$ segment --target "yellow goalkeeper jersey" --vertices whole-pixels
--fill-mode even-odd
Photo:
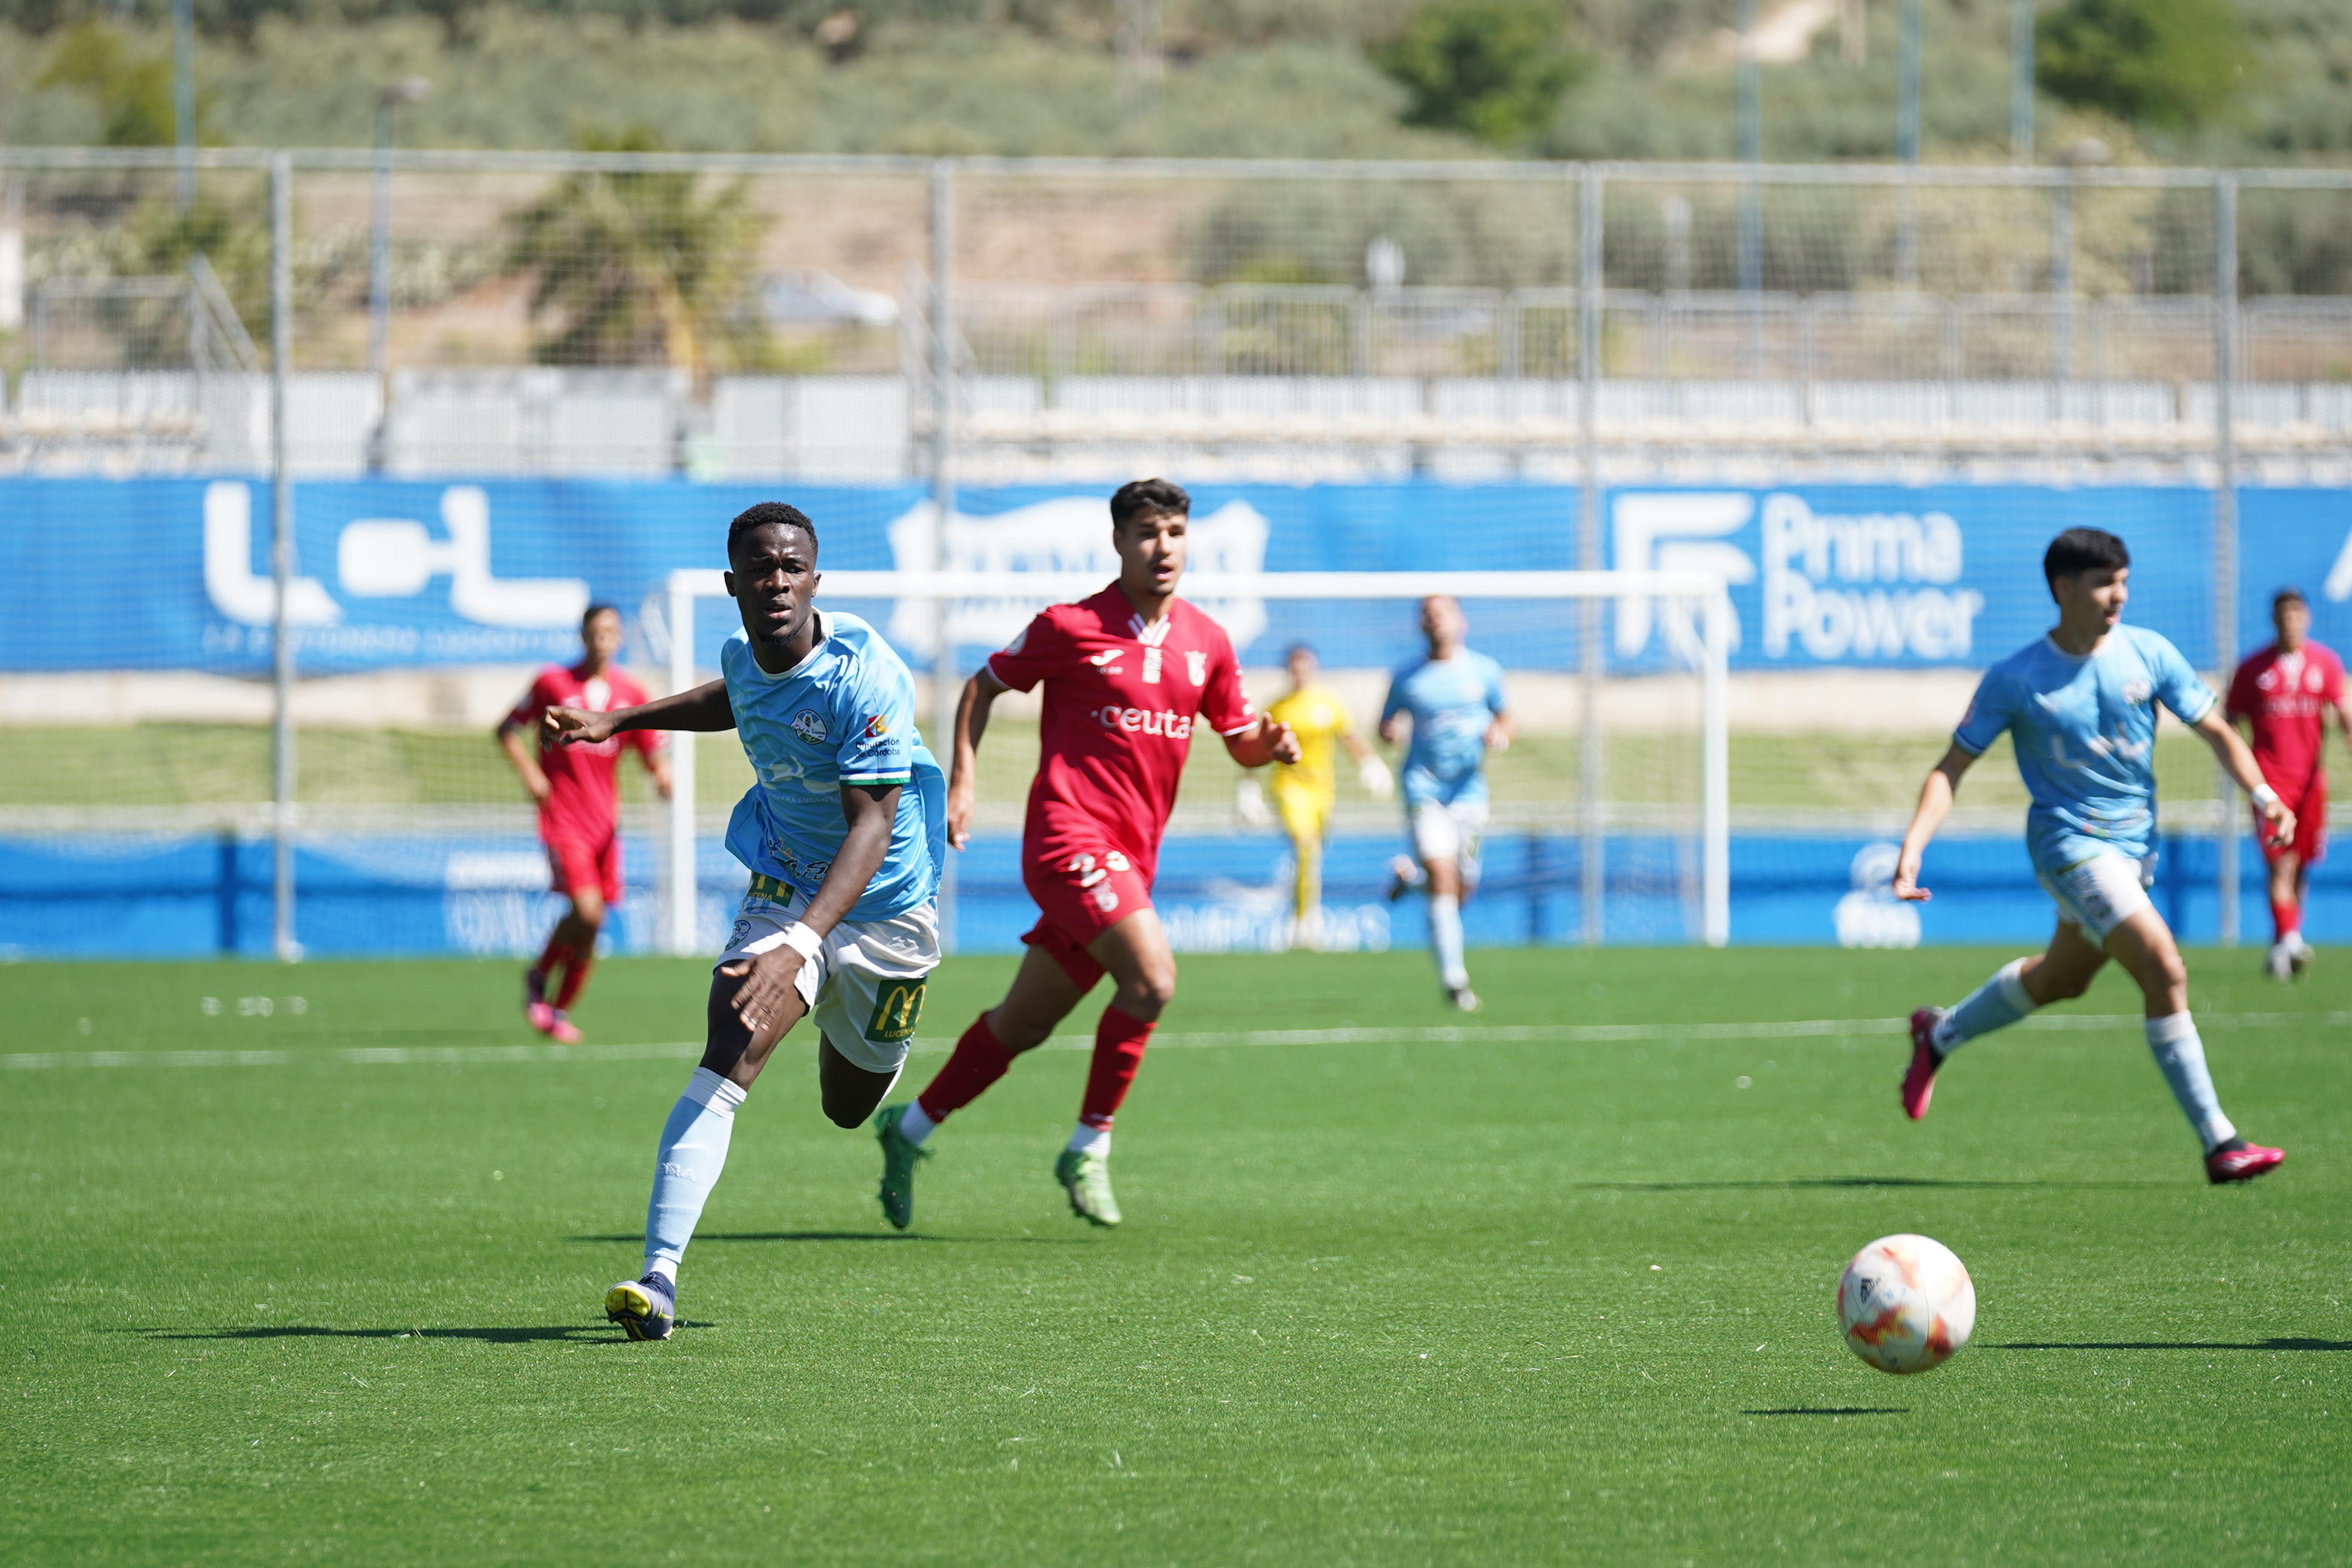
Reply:
[[[1334,749],[1338,738],[1352,733],[1352,722],[1344,703],[1327,689],[1316,685],[1295,691],[1269,707],[1268,717],[1291,728],[1300,742],[1301,757],[1297,764],[1277,765],[1276,787],[1308,790],[1328,797],[1335,793]]]

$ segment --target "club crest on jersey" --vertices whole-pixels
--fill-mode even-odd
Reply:
[[[790,728],[804,742],[811,744],[822,744],[828,739],[828,728],[823,716],[813,710],[804,710],[793,716],[790,722]]]
[[[1202,650],[1187,650],[1184,654],[1188,679],[1191,683],[1197,686],[1205,684],[1207,669],[1207,654]]]

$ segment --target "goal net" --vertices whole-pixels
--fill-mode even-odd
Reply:
[[[1721,580],[1692,572],[1199,573],[1186,576],[1183,596],[1222,623],[1235,645],[1253,701],[1264,709],[1291,687],[1282,667],[1291,647],[1311,647],[1360,736],[1396,771],[1404,751],[1376,733],[1391,673],[1423,648],[1415,602],[1439,593],[1458,598],[1469,622],[1469,645],[1503,663],[1517,739],[1488,760],[1491,802],[1479,890],[1465,910],[1473,943],[1727,941],[1729,928],[1727,663],[1734,623]],[[1406,847],[1401,805],[1375,795],[1343,755],[1318,906],[1301,921],[1293,905],[1295,864],[1286,837],[1223,748],[1196,735],[1161,860],[1154,900],[1179,951],[1267,950],[1300,943],[1346,950],[1419,943],[1420,901],[1388,899],[1389,862]],[[865,616],[928,674],[929,714],[950,713],[964,674],[1045,606],[1097,593],[1104,579],[1081,574],[827,572],[820,605]],[[940,902],[950,942],[970,952],[1010,948],[1034,915],[1019,878],[1018,844],[1027,788],[1037,760],[1036,700],[1012,693],[999,702],[980,754],[974,844],[952,862]],[[662,942],[672,952],[711,952],[725,930],[743,879],[719,846],[728,810],[751,780],[734,736],[678,737],[663,858]],[[671,689],[710,679],[720,641],[739,624],[718,572],[680,571],[668,577],[664,618]],[[1591,645],[1608,607],[1663,630],[1654,654],[1627,668]],[[924,737],[945,760],[947,731],[932,721]]]

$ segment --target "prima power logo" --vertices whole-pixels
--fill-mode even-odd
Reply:
[[[1885,659],[1965,663],[1972,653],[1974,621],[1984,606],[1983,595],[1958,584],[1965,567],[1965,540],[1957,520],[1939,510],[1836,513],[1816,510],[1804,497],[1786,492],[1664,491],[1621,493],[1612,502],[1613,561],[1619,570],[1696,571],[1719,576],[1735,591],[1755,584],[1760,591],[1759,651],[1765,659],[1846,664]],[[1696,663],[1699,642],[1690,606],[1635,601],[1620,607],[1615,618],[1615,650],[1622,658],[1640,657],[1661,630],[1670,652]]]

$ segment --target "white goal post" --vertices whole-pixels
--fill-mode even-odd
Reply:
[[[1701,683],[1701,935],[1707,945],[1725,946],[1729,936],[1727,677],[1736,623],[1724,581],[1714,574],[1687,572],[1522,572],[1187,574],[1182,593],[1199,601],[1415,600],[1439,593],[1465,600],[1674,601],[1696,605]],[[845,570],[824,574],[824,598],[866,600],[1018,600],[1039,605],[1076,601],[1100,591],[1106,580],[1101,574],[1007,572],[930,573]],[[682,743],[672,749],[673,790],[661,875],[662,927],[666,950],[684,956],[698,952],[695,747]],[[671,692],[696,685],[696,600],[727,597],[720,572],[681,569],[667,578],[667,621]],[[945,763],[945,736],[929,738]]]

